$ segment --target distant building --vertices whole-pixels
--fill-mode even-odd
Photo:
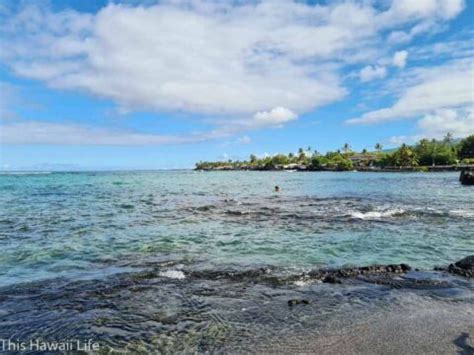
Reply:
[[[354,166],[370,166],[377,159],[377,155],[368,153],[366,154],[355,154],[349,157],[349,160],[351,160]]]

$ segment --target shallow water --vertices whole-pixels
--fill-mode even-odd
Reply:
[[[56,173],[45,175],[0,176],[0,285],[44,279],[60,276],[73,279],[96,277],[140,267],[157,259],[193,261],[216,266],[221,264],[252,265],[274,265],[299,268],[321,266],[362,265],[372,263],[395,263],[404,262],[416,267],[427,268],[452,262],[474,250],[474,189],[460,185],[454,173],[424,174],[242,172],[180,172],[134,172]],[[277,194],[272,191],[274,185],[281,185],[282,192]]]
[[[460,304],[463,311],[472,312],[473,286],[471,281],[435,273],[411,273],[409,278],[437,280],[415,287],[406,279],[383,284],[351,279],[341,285],[328,285],[305,279],[272,285],[252,271],[250,279],[229,278],[228,274],[249,270],[267,270],[279,280],[311,269],[380,263],[406,263],[423,270],[450,263],[474,252],[474,189],[458,184],[458,173],[352,173],[222,172],[169,171],[164,172],[101,172],[1,175],[0,181],[0,335],[16,336],[22,339],[38,336],[53,338],[91,336],[115,347],[139,349],[159,348],[174,351],[250,350],[255,342],[262,344],[283,334],[304,337],[317,330],[392,308],[402,299],[429,308],[444,302]],[[287,300],[295,297],[312,301],[305,307],[288,308]],[[274,184],[281,186],[281,193],[273,193]]]

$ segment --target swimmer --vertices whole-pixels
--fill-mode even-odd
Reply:
[[[280,188],[277,184],[274,189],[275,192],[280,192]]]

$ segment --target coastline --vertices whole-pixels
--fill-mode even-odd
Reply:
[[[474,164],[467,165],[450,165],[428,166],[406,167],[386,167],[382,168],[378,167],[355,167],[351,170],[344,170],[332,168],[320,168],[316,169],[302,165],[280,166],[272,167],[246,166],[242,167],[226,166],[221,166],[205,168],[195,168],[194,171],[287,171],[310,172],[345,172],[349,171],[366,172],[441,172],[446,172],[461,171],[465,169],[474,170]]]

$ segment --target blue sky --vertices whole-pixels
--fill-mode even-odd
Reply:
[[[377,141],[388,147],[414,142],[422,137],[439,138],[448,132],[459,138],[474,133],[474,4],[460,0],[387,1],[240,1],[236,2],[198,1],[3,1],[0,7],[0,170],[32,169],[49,170],[190,168],[197,160],[242,159],[253,153],[260,155],[294,151],[301,147],[311,146],[321,152],[338,149],[347,141],[356,150],[371,149]]]

